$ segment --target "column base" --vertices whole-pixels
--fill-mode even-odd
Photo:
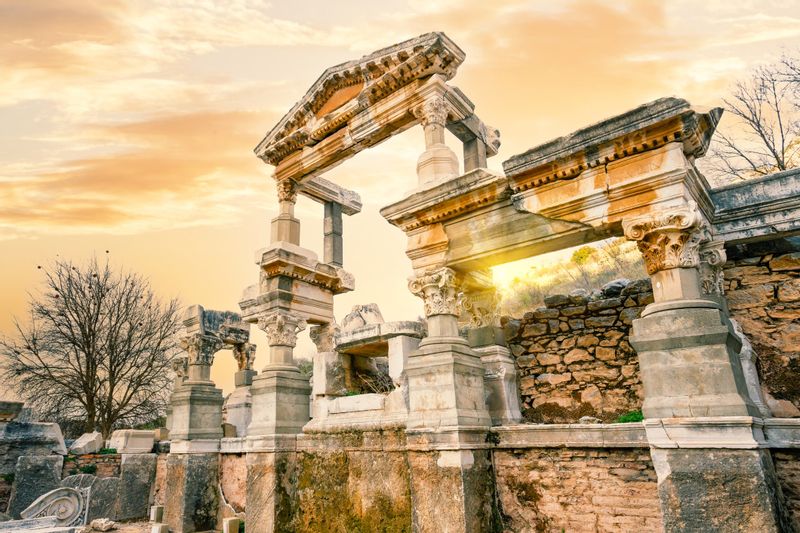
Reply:
[[[223,434],[221,427],[222,421],[222,407],[224,400],[221,389],[215,388],[214,384],[209,382],[201,383],[184,382],[184,384],[172,394],[170,401],[172,408],[170,435],[171,440],[217,439],[222,438]]]
[[[749,397],[738,354],[741,345],[717,303],[705,300],[686,300],[652,304],[645,309],[642,318],[633,321],[630,343],[637,350],[645,399],[642,410],[645,418],[743,416],[759,417],[760,413]]]
[[[486,407],[484,381],[484,368],[478,355],[461,338],[446,339],[437,338],[435,342],[428,338],[421,343],[419,349],[409,356],[406,373],[408,379],[409,401],[409,414],[407,429],[432,429],[463,426],[478,427],[490,427],[491,419]]]
[[[658,489],[665,531],[669,533],[690,531],[717,532],[741,531],[782,532],[793,531],[790,521],[783,510],[782,497],[769,452],[763,449],[751,450],[716,449],[665,449],[651,448],[651,455],[658,478]]]
[[[219,453],[193,453],[191,454],[170,454],[167,459],[167,471],[166,476],[169,481],[166,485],[165,508],[165,519],[172,533],[190,533],[216,530],[218,509]]]
[[[253,383],[250,389],[252,404],[252,420],[247,430],[247,436],[261,436],[295,434],[302,432],[302,427],[310,420],[310,396],[311,388],[307,378],[302,376],[296,367],[287,366],[279,369],[265,368],[263,372],[253,379]]]

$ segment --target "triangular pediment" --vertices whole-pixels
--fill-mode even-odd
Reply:
[[[447,80],[452,78],[465,57],[465,53],[442,32],[431,32],[377,51],[358,59],[326,69],[306,93],[270,131],[255,149],[256,155],[271,164],[276,165],[287,156],[305,146],[315,144],[344,126],[350,118],[371,105],[416,80],[439,74]]]

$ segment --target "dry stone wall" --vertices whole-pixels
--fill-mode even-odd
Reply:
[[[564,531],[575,532],[662,531],[656,476],[648,449],[572,449],[539,448],[526,450],[496,450],[494,462],[497,473],[497,488],[502,510],[504,531]]]
[[[757,366],[767,402],[774,416],[785,417],[800,417],[800,329],[800,252],[781,254],[767,254],[727,261],[724,272],[727,300],[731,316],[739,322],[744,332],[750,340],[757,355]]]
[[[556,423],[577,422],[581,417],[591,416],[610,423],[622,414],[641,409],[643,395],[636,353],[627,341],[632,321],[640,316],[642,308],[653,301],[651,282],[645,279],[632,282],[617,280],[590,294],[585,291],[575,291],[569,295],[556,295],[545,298],[545,307],[526,313],[522,319],[504,319],[504,325],[510,349],[515,359],[519,375],[524,417],[531,422]]]

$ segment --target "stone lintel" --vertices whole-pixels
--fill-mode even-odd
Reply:
[[[405,198],[381,209],[381,215],[391,223],[407,232],[416,228],[477,209],[483,205],[509,196],[508,178],[485,169],[476,169],[457,178],[411,194]]]
[[[285,276],[292,279],[320,287],[335,294],[339,294],[353,290],[354,286],[353,276],[341,268],[318,261],[317,256],[308,250],[282,242],[278,242],[268,248],[260,251],[259,263],[263,275],[269,278],[280,276]]]
[[[343,214],[350,216],[359,213],[362,208],[362,204],[360,196],[356,192],[344,188],[322,177],[317,176],[311,178],[305,179],[299,187],[299,193],[323,204],[331,202],[341,205]]]
[[[521,188],[528,188],[561,179],[570,179],[588,168],[600,166],[630,155],[650,150],[671,142],[681,143],[686,156],[703,157],[722,113],[721,107],[702,112],[694,108],[686,100],[670,97],[656,100],[530,149],[505,161],[503,165],[504,172]]]
[[[725,241],[728,246],[763,240],[770,240],[800,234],[800,169],[794,169],[710,190],[710,193],[715,209],[713,220],[714,231],[717,239]]]
[[[245,450],[248,453],[275,452],[289,451],[290,452],[296,451],[298,434],[276,434],[272,435],[249,435],[246,437]]]
[[[335,335],[336,351],[343,353],[348,353],[353,350],[360,353],[365,352],[373,348],[378,349],[385,348],[389,339],[398,336],[405,336],[423,339],[425,332],[425,325],[417,321],[400,321],[398,322],[388,322],[377,324],[368,324],[346,332],[341,332]]]

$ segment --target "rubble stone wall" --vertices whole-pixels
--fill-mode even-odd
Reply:
[[[516,361],[521,391],[523,414],[531,422],[556,423],[577,422],[582,416],[592,416],[610,423],[624,413],[640,410],[643,397],[637,355],[627,340],[632,322],[653,299],[650,282],[646,279],[629,283],[613,282],[590,295],[584,291],[577,291],[569,295],[556,295],[545,298],[546,306],[527,313],[520,319],[505,319],[504,324],[509,347]]]
[[[724,271],[726,295],[731,316],[739,322],[744,332],[750,340],[757,355],[757,365],[767,403],[775,417],[800,417],[800,252],[779,255],[768,254],[728,261]]]
[[[69,455],[64,458],[63,470],[62,477],[82,473],[89,473],[101,478],[120,476],[121,462],[122,456],[119,454],[85,454],[81,455]],[[95,471],[88,471],[93,464],[96,469]]]
[[[494,455],[498,495],[501,504],[504,531],[564,531],[577,532],[618,531],[663,532],[657,486],[657,480],[648,449],[575,448],[571,449],[547,448],[536,448],[524,450],[495,450]]]
[[[785,504],[787,510],[791,516],[794,523],[800,525],[800,450],[772,450],[772,458],[778,480],[779,481]]]

